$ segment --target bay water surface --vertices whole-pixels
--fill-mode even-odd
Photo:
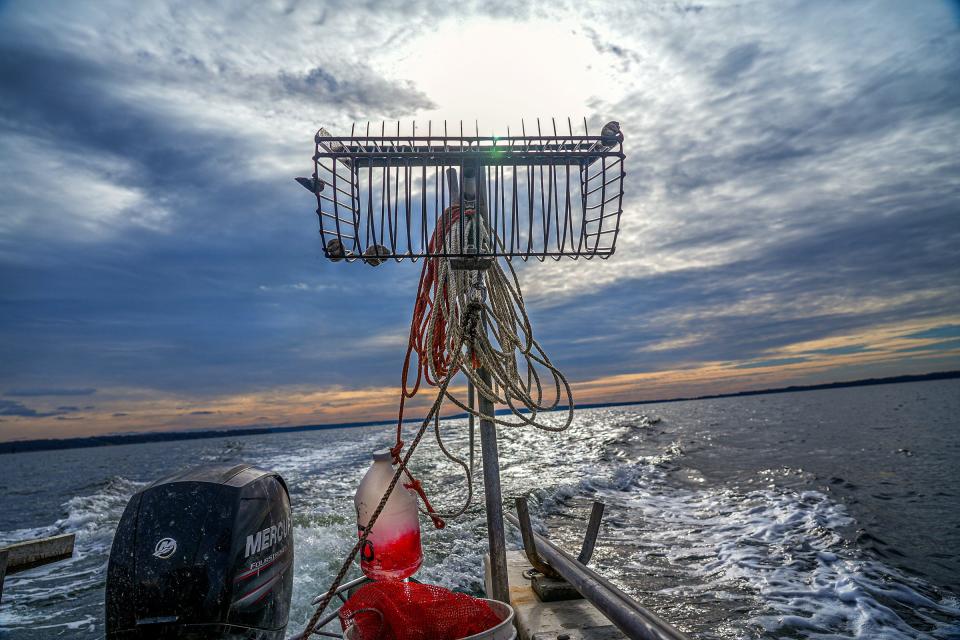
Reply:
[[[500,444],[504,500],[527,495],[538,526],[570,551],[577,551],[593,499],[608,505],[592,565],[645,605],[697,638],[960,638],[960,381],[952,380],[579,410],[574,425],[561,435],[524,429],[502,430]],[[115,527],[130,495],[157,478],[195,464],[247,462],[280,472],[290,485],[294,512],[295,586],[290,635],[299,631],[311,613],[310,600],[326,588],[356,537],[352,497],[374,450],[391,443],[389,426],[0,455],[0,544],[68,531],[78,536],[74,559],[7,577],[0,606],[0,638],[102,638],[105,567]],[[425,561],[417,579],[474,594],[482,593],[482,558],[487,544],[479,472],[472,508],[441,531],[423,520]],[[467,493],[462,473],[444,458],[428,434],[413,464],[435,503],[446,510],[462,503]],[[467,453],[466,420],[442,421],[445,442],[459,454]],[[519,536],[511,530],[509,544],[518,548]]]

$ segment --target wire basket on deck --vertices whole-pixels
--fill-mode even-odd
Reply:
[[[354,125],[349,135],[338,136],[321,129],[315,137],[314,176],[297,180],[316,195],[324,253],[330,260],[378,264],[384,260],[427,257],[528,259],[608,257],[614,253],[622,209],[624,166],[623,137],[617,122],[607,123],[598,135],[590,135],[585,120],[582,134],[574,134],[568,119],[568,133],[558,135],[555,121],[549,133],[543,133],[538,120],[535,134],[521,127],[521,135],[485,136],[476,135],[450,134],[444,123],[442,134],[429,125],[424,133],[414,124],[408,134],[387,132],[385,124],[372,134],[369,123],[361,132]],[[435,231],[451,216],[472,216],[475,224],[450,225],[459,238]]]

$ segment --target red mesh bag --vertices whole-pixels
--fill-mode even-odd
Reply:
[[[350,597],[339,611],[340,622],[345,632],[352,626],[351,637],[357,640],[456,640],[488,630],[502,621],[484,600],[436,586],[409,582],[385,581],[366,584]]]

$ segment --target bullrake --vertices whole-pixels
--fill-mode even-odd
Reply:
[[[360,261],[375,265],[384,261],[436,257],[460,260],[503,257],[509,259],[609,258],[614,252],[622,210],[624,167],[623,138],[618,122],[609,122],[591,136],[585,119],[582,134],[575,134],[569,119],[565,135],[557,132],[556,120],[545,134],[538,119],[535,135],[523,124],[519,135],[493,136],[464,135],[461,121],[458,134],[451,134],[445,122],[440,133],[429,123],[424,136],[413,123],[406,135],[398,122],[395,133],[387,133],[386,124],[379,126],[379,135],[372,135],[370,123],[359,133],[354,125],[349,136],[337,136],[321,128],[315,139],[313,179],[301,178],[297,180],[316,195],[324,254],[331,260]],[[482,209],[482,229],[478,218],[474,225],[481,241],[468,245],[469,225],[460,225],[455,245],[445,233],[432,245],[433,231],[439,228],[444,211],[453,206],[465,213],[477,199]],[[456,176],[461,176],[465,188],[458,188]],[[478,263],[460,262],[465,267]]]

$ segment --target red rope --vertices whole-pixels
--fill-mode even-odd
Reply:
[[[456,308],[451,309],[445,284],[441,285],[437,280],[440,257],[425,258],[421,272],[401,378],[401,392],[396,433],[396,444],[390,451],[397,463],[404,445],[402,438],[402,427],[406,400],[415,397],[424,381],[431,386],[439,386],[440,381],[456,375],[456,370],[449,370],[454,354],[444,352],[447,336],[447,324],[457,322]],[[455,204],[446,210],[428,245],[428,252],[432,254],[459,218],[459,205]],[[406,470],[410,482],[404,486],[417,492],[422,500],[437,529],[443,528],[445,523],[432,507],[419,481]],[[434,322],[434,299],[438,300],[448,312],[447,322],[437,322],[434,330],[432,344],[426,345],[427,328]],[[415,371],[416,375],[412,388],[409,384],[411,361],[414,352],[417,359]],[[430,374],[432,368],[441,379],[435,381]],[[472,214],[474,210],[466,210],[467,217]]]

